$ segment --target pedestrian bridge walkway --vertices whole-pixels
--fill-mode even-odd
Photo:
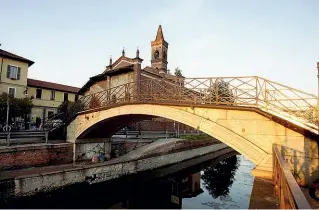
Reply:
[[[292,163],[295,172],[300,178],[299,182],[305,184],[318,173],[318,147],[317,143],[318,135],[316,103],[317,103],[317,96],[259,77],[219,77],[217,78],[182,78],[175,80],[147,80],[128,83],[83,97],[71,108],[70,122],[67,128],[67,138],[69,142],[74,142],[78,139],[95,138],[102,138],[111,136],[125,125],[155,116],[171,119],[190,126],[210,135],[238,151],[256,164],[256,172],[268,172],[271,177],[272,165],[272,144],[282,145],[281,151],[286,160]]]

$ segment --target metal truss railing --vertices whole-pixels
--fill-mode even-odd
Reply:
[[[317,96],[259,77],[253,76],[249,77],[221,77],[199,78],[182,78],[174,80],[165,79],[161,80],[152,79],[129,83],[81,97],[70,110],[70,118],[81,112],[101,108],[106,108],[129,103],[154,103],[176,105],[187,105],[194,106],[198,105],[213,106],[254,107],[281,118],[289,121],[313,131],[317,133]]]

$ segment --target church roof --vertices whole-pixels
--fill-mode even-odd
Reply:
[[[109,70],[101,74],[96,75],[92,77],[90,77],[89,81],[79,90],[79,94],[83,94],[88,90],[89,90],[91,86],[95,84],[97,82],[104,80],[106,80],[106,76],[111,76],[119,74],[126,73],[132,71],[133,71],[133,65],[129,65],[124,67],[118,68],[114,68],[116,69]]]
[[[159,78],[163,78],[171,80],[175,80],[179,78],[186,78],[182,76],[183,77],[178,77],[174,75],[170,74],[160,74],[158,70],[148,66],[147,66],[143,69],[142,70],[143,72],[148,74],[152,74],[153,76],[157,76]]]

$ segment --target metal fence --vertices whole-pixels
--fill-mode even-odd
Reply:
[[[279,201],[280,205],[280,209],[311,209],[311,208],[308,202],[300,188],[290,170],[290,168],[281,155],[277,147],[277,145],[273,145],[273,178],[275,186],[275,194]]]
[[[159,104],[182,105],[224,106],[247,107],[257,108],[261,110],[289,121],[313,131],[317,133],[317,111],[316,107],[317,101],[317,96],[262,78],[253,76],[255,77],[221,77],[199,78],[186,78],[171,80],[166,79],[158,80],[152,79],[128,83],[99,92],[82,97],[77,101],[71,109],[70,119],[80,112],[132,103],[154,103]]]

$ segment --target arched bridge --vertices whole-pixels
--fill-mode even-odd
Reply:
[[[318,169],[318,147],[317,142],[318,136],[317,115],[317,96],[262,78],[255,77],[229,77],[207,78],[182,78],[175,80],[146,80],[129,83],[89,95],[81,97],[71,109],[70,123],[67,128],[67,141],[74,142],[78,139],[109,137],[122,127],[135,121],[146,119],[152,116],[164,117],[188,125],[204,132],[218,139],[244,155],[257,165],[258,170],[272,171],[272,145],[276,143],[282,146],[282,152],[286,159],[295,165],[297,171],[303,171],[308,166],[307,174],[302,174],[306,180]]]

